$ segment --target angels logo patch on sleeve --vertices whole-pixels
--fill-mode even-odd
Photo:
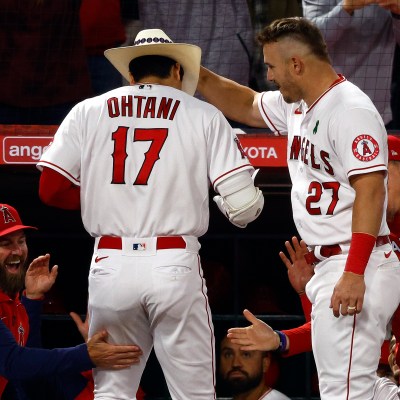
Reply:
[[[379,153],[379,145],[375,139],[371,136],[366,134],[358,135],[354,140],[352,144],[352,150],[353,154],[358,160],[366,162],[375,159]]]

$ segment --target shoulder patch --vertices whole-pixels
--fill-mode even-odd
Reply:
[[[379,150],[379,145],[375,139],[371,136],[366,134],[358,135],[354,140],[352,144],[352,150],[353,154],[358,160],[366,162],[375,159],[379,153],[380,149]]]

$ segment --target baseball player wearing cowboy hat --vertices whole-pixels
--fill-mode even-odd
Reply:
[[[263,196],[252,180],[254,171],[225,117],[214,106],[193,97],[197,85],[202,51],[197,46],[173,42],[161,29],[139,31],[134,45],[107,50],[104,55],[131,84],[84,101],[74,107],[58,129],[52,144],[43,155],[38,165],[42,170],[39,192],[42,200],[49,205],[67,208],[80,208],[85,229],[96,239],[89,277],[89,336],[100,327],[106,328],[115,343],[135,342],[142,350],[146,361],[153,345],[173,399],[209,400],[215,398],[215,373],[214,334],[206,287],[198,252],[200,248],[198,238],[207,231],[209,216],[209,192],[210,183],[218,194],[215,202],[232,223],[243,228],[260,214],[263,207]],[[128,370],[112,372],[99,369],[94,371],[96,399],[133,399],[146,363],[142,362]]]

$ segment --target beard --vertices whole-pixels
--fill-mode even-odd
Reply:
[[[234,378],[230,378],[229,375],[225,378],[225,383],[226,385],[234,396],[237,395],[248,392],[256,387],[260,384],[263,379],[264,375],[261,370],[259,374],[252,376],[248,376],[250,375],[243,371],[242,372],[244,375],[243,379]]]
[[[14,274],[7,271],[5,264],[0,264],[0,290],[1,290],[12,298],[24,288],[26,271],[27,269],[27,264],[26,260],[19,268],[18,272]]]

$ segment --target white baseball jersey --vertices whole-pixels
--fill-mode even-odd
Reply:
[[[259,109],[267,125],[278,135],[288,134],[288,165],[292,183],[291,199],[295,224],[300,235],[308,245],[325,245],[350,242],[351,236],[352,208],[356,194],[349,182],[349,176],[387,169],[387,136],[383,121],[369,98],[358,88],[342,76],[309,107],[303,101],[291,104],[285,103],[279,91],[265,92],[259,95]],[[385,235],[389,233],[384,213],[379,235]]]
[[[275,389],[271,389],[271,390],[261,397],[260,398],[259,400],[290,400],[290,398]]]
[[[345,316],[335,317],[330,308],[332,294],[336,284],[343,274],[352,233],[352,210],[355,198],[355,192],[349,183],[349,176],[387,169],[387,136],[381,117],[367,96],[353,84],[341,76],[310,106],[302,102],[287,105],[279,92],[267,92],[259,95],[259,110],[268,126],[278,134],[288,134],[288,165],[293,187],[291,195],[294,220],[299,234],[309,246],[341,244],[342,253],[319,262],[315,267],[313,276],[306,286],[306,293],[312,304],[312,345],[318,373],[321,400],[372,400],[381,345],[386,335],[386,328],[400,300],[400,272],[399,263],[389,243],[375,248],[372,252],[364,276],[366,288],[362,312],[353,317]],[[378,236],[388,235],[389,231],[384,212]]]
[[[210,400],[215,398],[215,359],[213,325],[207,295],[207,291],[198,253],[200,246],[198,239],[208,229],[209,213],[209,190],[211,182],[214,186],[227,177],[246,170],[254,171],[223,114],[212,106],[171,87],[145,84],[119,88],[94,98],[83,101],[72,109],[59,128],[49,149],[45,152],[38,165],[52,168],[80,186],[82,220],[87,231],[96,238],[89,276],[89,336],[100,329],[106,329],[112,343],[137,343],[143,352],[140,363],[120,371],[94,369],[95,399],[134,399],[148,357],[153,347],[161,365],[172,399]],[[179,247],[172,243],[174,238],[180,242]],[[118,245],[110,244],[113,238]],[[162,238],[168,246],[161,245]]]
[[[373,400],[400,400],[400,388],[392,381],[386,377],[382,377],[377,379],[374,390],[374,395]]]
[[[62,123],[55,135],[53,143],[43,155],[38,165],[52,168],[77,185],[81,185],[81,209],[84,226],[92,236],[110,235],[130,237],[150,237],[164,235],[189,235],[199,237],[207,231],[209,218],[209,201],[208,194],[210,182],[215,185],[219,179],[252,168],[230,126],[220,111],[210,105],[171,87],[145,84],[121,87],[97,97],[85,100],[74,107]]]

